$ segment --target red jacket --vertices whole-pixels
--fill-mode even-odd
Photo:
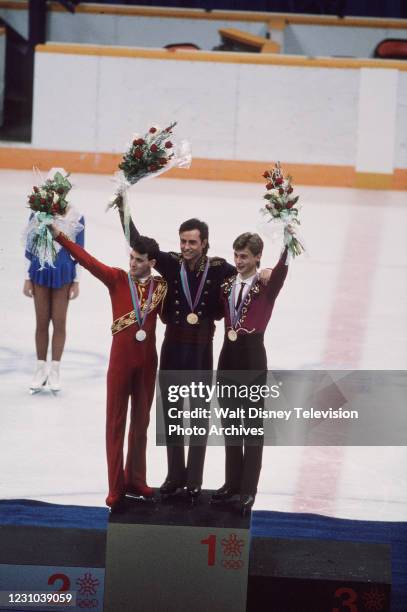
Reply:
[[[250,289],[244,301],[239,320],[235,326],[238,335],[252,333],[263,333],[266,329],[272,313],[275,301],[284,283],[288,271],[288,267],[285,263],[287,254],[287,250],[285,249],[273,270],[267,286],[265,286],[257,280]],[[226,279],[221,288],[221,299],[223,306],[226,330],[230,330],[231,326],[229,307],[229,297],[234,283],[236,279],[236,275]]]
[[[154,289],[151,304],[143,328],[146,332],[147,336],[143,342],[136,341],[134,337],[139,327],[137,321],[130,324],[126,322],[123,329],[119,331],[117,325],[114,332],[111,356],[111,362],[113,357],[124,351],[120,358],[123,358],[126,352],[137,353],[137,360],[143,360],[147,352],[155,351],[155,332],[157,315],[160,311],[167,289],[167,283],[160,277],[154,276],[150,281],[144,284],[135,282],[137,288],[142,310],[147,300],[150,282],[154,282]],[[56,240],[70,253],[72,257],[92,274],[106,285],[109,291],[112,306],[113,322],[134,311],[127,273],[124,270],[106,265],[94,258],[84,249],[61,233]]]

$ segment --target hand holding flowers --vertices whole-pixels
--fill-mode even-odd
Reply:
[[[284,224],[284,244],[287,246],[290,256],[294,258],[304,252],[305,248],[301,240],[296,234],[296,226],[301,225],[298,217],[299,209],[298,204],[299,196],[293,196],[292,176],[284,176],[278,161],[273,168],[264,172],[263,176],[266,180],[266,194],[263,196],[267,203],[261,210],[263,214],[270,217],[268,222],[280,222]]]

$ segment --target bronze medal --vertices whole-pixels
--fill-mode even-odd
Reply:
[[[229,340],[233,342],[237,341],[238,335],[236,331],[237,330],[232,329],[230,329],[227,334]]]
[[[189,324],[194,325],[198,323],[198,316],[193,312],[192,312],[187,315],[186,319]]]
[[[136,332],[135,336],[136,340],[141,342],[144,341],[147,335],[145,331],[143,329],[140,329]]]

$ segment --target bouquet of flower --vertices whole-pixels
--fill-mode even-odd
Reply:
[[[40,269],[43,269],[46,263],[53,267],[57,252],[49,226],[54,220],[56,215],[65,215],[68,204],[66,197],[72,186],[68,178],[69,174],[64,175],[60,172],[56,171],[52,178],[48,178],[40,187],[34,186],[32,191],[28,198],[28,202],[29,208],[34,212],[26,232],[27,250],[33,255],[39,258],[40,265]]]
[[[120,172],[116,173],[118,185],[115,196],[111,200],[108,206],[122,208],[125,192],[133,185],[143,179],[158,175],[174,167],[189,168],[191,161],[190,144],[183,140],[178,146],[171,141],[172,130],[176,125],[176,121],[164,129],[153,125],[143,137],[135,133],[133,140],[119,165]]]
[[[288,176],[284,177],[279,161],[277,162],[273,169],[264,171],[263,177],[267,180],[264,198],[267,202],[261,210],[263,214],[270,217],[267,221],[280,222],[284,224],[284,242],[288,249],[288,251],[292,257],[298,256],[305,251],[305,247],[298,237],[290,232],[290,226],[301,225],[298,216],[299,211],[297,204],[300,196],[293,196],[292,177]]]
[[[65,214],[68,203],[66,197],[72,186],[68,178],[69,174],[63,176],[58,170],[54,175],[53,179],[48,178],[41,187],[34,186],[32,193],[28,196],[29,208],[36,213],[45,213],[52,216],[56,214]]]

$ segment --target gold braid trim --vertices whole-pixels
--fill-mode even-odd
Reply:
[[[260,293],[260,285],[258,279],[253,285],[249,291],[244,301],[239,320],[236,323],[236,329],[245,329],[241,327],[247,316],[248,310],[251,302],[254,297]],[[235,274],[234,276],[227,278],[221,287],[225,296],[229,296],[230,293],[237,277]]]
[[[121,331],[125,329],[136,322],[136,316],[134,310],[130,312],[115,320],[111,326],[112,335],[114,335]]]
[[[150,313],[162,303],[167,292],[167,282],[160,277],[154,277],[154,282],[159,282],[154,290],[151,303],[148,312]],[[131,325],[137,322],[135,311],[132,310],[114,321],[111,327],[112,335],[114,335],[125,329]],[[143,314],[144,314],[146,306],[146,301],[144,301],[141,309]]]

